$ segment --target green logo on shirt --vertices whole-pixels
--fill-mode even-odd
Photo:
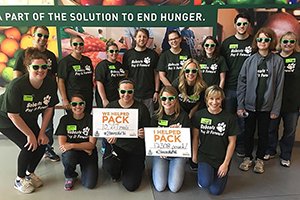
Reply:
[[[181,55],[179,58],[181,60],[187,60],[188,57],[186,56]]]
[[[107,67],[111,70],[115,70],[116,69],[115,65],[110,65]]]
[[[72,66],[75,72],[76,71],[77,71],[81,69],[81,66],[79,65],[74,65]]]
[[[288,63],[286,64],[291,63],[295,63],[296,62],[296,58],[287,58],[286,60],[285,58],[285,63]]]
[[[229,47],[229,49],[237,49],[238,48],[238,44],[230,44]]]
[[[158,123],[158,125],[163,126],[168,126],[168,120],[159,120]]]
[[[77,126],[75,125],[67,125],[67,131],[76,131],[77,130]]]
[[[201,118],[200,121],[201,124],[211,125],[212,123],[212,119],[205,118]]]
[[[23,101],[28,102],[32,102],[33,100],[33,96],[31,95],[23,95]]]
[[[194,101],[198,101],[200,98],[200,96],[198,95],[192,95],[188,97],[190,100]]]
[[[198,64],[200,65],[200,69],[206,69],[207,65],[208,64]]]

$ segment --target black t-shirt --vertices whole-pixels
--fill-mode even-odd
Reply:
[[[158,120],[157,115],[153,115],[151,119],[151,126],[154,127],[168,127],[175,124],[181,124],[182,127],[186,127],[189,128],[191,127],[191,123],[187,113],[185,111],[181,110],[180,113],[177,118],[175,118],[175,114],[171,115],[164,114],[161,119]]]
[[[260,111],[262,106],[264,102],[264,96],[267,86],[267,81],[269,77],[269,75],[268,68],[266,64],[266,59],[268,58],[264,58],[261,63],[257,66],[257,73],[258,81],[256,89],[256,110]],[[255,67],[254,65],[253,67]]]
[[[55,54],[47,49],[43,52],[45,54],[48,59],[48,60],[47,64],[49,65],[48,68],[48,74],[51,74],[52,77],[55,77],[57,73],[58,66],[57,61]],[[24,74],[28,72],[26,66],[24,66],[25,51],[22,51],[18,56],[16,59],[16,61],[14,67],[14,71],[19,71],[23,73]]]
[[[85,114],[84,118],[78,120],[74,118],[73,118],[72,114],[64,115],[60,120],[59,124],[55,133],[55,135],[59,135],[66,136],[67,138],[67,142],[70,143],[76,143],[89,142],[89,138],[92,134],[92,116],[89,114]]]
[[[251,46],[253,38],[254,37],[250,36],[244,40],[238,40],[234,35],[224,40],[221,46],[221,53],[223,57],[224,57],[228,67],[228,71],[226,74],[225,88],[227,89],[236,90],[237,88],[237,84],[238,76],[243,64],[246,59],[247,58],[252,55],[252,48]]]
[[[294,52],[294,53],[287,57],[282,57],[284,60],[285,70],[284,68],[285,73],[282,104],[281,111],[282,112],[298,112],[300,107],[300,57],[300,53],[298,52]]]
[[[116,143],[114,144],[117,146],[129,152],[136,154],[145,155],[145,144],[144,139],[138,138],[118,138]],[[137,101],[133,102],[135,103],[128,109],[138,109],[138,129],[146,127],[150,127],[150,116],[149,112],[147,108],[144,104]],[[117,99],[116,101],[110,102],[107,106],[106,108],[122,108]]]
[[[152,98],[155,91],[155,84],[154,71],[156,70],[158,59],[158,55],[155,51],[148,48],[146,50],[139,52],[141,51],[136,51],[135,49],[131,49],[126,52],[125,53],[123,57],[123,63],[124,69],[128,71],[128,78],[130,78],[134,80],[135,84],[135,92],[134,94],[136,98],[145,99],[147,99]]]
[[[68,94],[68,91],[74,91],[82,93],[88,92],[92,92],[93,90],[93,69],[91,59],[85,56],[82,56],[81,60],[76,60],[70,53],[69,55],[62,59],[59,63],[58,73],[58,77],[64,79],[67,92]]]
[[[227,149],[229,142],[228,137],[231,136],[237,135],[238,131],[238,128],[236,116],[232,115],[233,114],[228,113],[224,110],[217,114],[213,114],[209,113],[207,109],[203,109],[195,113],[192,119],[192,127],[199,129],[200,146],[198,152],[198,160],[201,162],[206,162],[215,168],[218,169],[223,162],[225,158]]]
[[[170,83],[171,83],[178,77],[179,73],[182,68],[182,66],[187,59],[191,58],[190,52],[184,49],[182,49],[180,53],[176,54],[172,53],[171,50],[168,50],[162,53],[159,58],[157,69],[160,71],[166,72],[166,76]]]
[[[8,119],[7,113],[19,113],[21,117],[25,122],[32,130],[36,130],[37,126],[38,115],[45,111],[49,107],[53,107],[59,102],[57,94],[57,87],[56,83],[53,79],[48,76],[46,76],[42,84],[39,89],[34,88],[30,83],[29,78],[29,73],[22,76],[13,80],[10,84],[8,84],[4,93],[0,97],[0,128],[11,128],[15,126],[9,118]]]
[[[220,81],[220,74],[223,72],[229,71],[227,65],[223,56],[220,56],[220,57],[212,59],[213,58],[201,58],[199,62],[204,82],[205,81],[207,85],[208,86],[215,85],[219,85]]]
[[[112,63],[107,60],[103,60],[96,66],[95,73],[95,80],[100,82],[104,85],[105,91],[108,101],[112,101],[117,100],[119,99],[118,86],[119,81],[126,77],[126,73],[121,63],[117,61],[116,63]],[[97,89],[97,91],[97,96],[99,93]]]

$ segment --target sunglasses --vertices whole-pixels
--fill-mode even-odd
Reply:
[[[270,38],[256,38],[256,41],[260,43],[262,42],[266,42],[267,43],[271,42],[272,39]]]
[[[49,35],[46,35],[45,33],[45,35],[41,33],[36,33],[35,35],[40,38],[43,37],[44,39],[48,39],[49,37]]]
[[[112,54],[113,53],[118,53],[120,51],[118,50],[107,50],[108,52]]]
[[[239,26],[244,25],[242,26],[247,26],[248,24],[248,22],[237,22],[236,25]]]
[[[198,72],[198,69],[185,69],[185,73],[187,73],[187,74],[191,72],[192,73],[194,74]]]
[[[84,43],[82,42],[73,42],[72,45],[76,47],[76,46],[80,45],[78,46],[84,46]]]
[[[211,47],[212,48],[216,46],[216,44],[215,43],[211,43],[211,44],[206,43],[205,45],[204,43],[204,47],[208,48]]]
[[[176,98],[176,96],[167,96],[169,97],[164,96],[160,96],[161,101],[167,101],[165,100],[174,101]]]
[[[286,39],[282,40],[282,43],[285,44],[291,43],[289,44],[295,44],[296,40],[292,39],[291,40]]]
[[[86,105],[85,104],[85,101],[80,101],[82,102],[70,102],[70,104],[72,107],[76,107],[77,105],[82,106]]]
[[[125,94],[125,93],[129,94],[133,94],[134,90],[132,89],[128,90],[124,90],[120,89],[119,91],[121,94]]]
[[[36,71],[40,69],[40,68],[44,70],[48,69],[48,65],[46,64],[31,64],[33,65],[29,65]]]

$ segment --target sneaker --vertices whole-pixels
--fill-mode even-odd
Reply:
[[[291,163],[290,160],[288,160],[280,159],[280,162],[281,166],[288,167],[290,167]]]
[[[263,158],[265,160],[269,160],[275,158],[275,155],[266,154]]]
[[[74,185],[74,180],[75,182],[74,178],[67,178],[65,179],[64,188],[67,192],[68,191],[72,190],[72,189]]]
[[[49,159],[54,162],[60,161],[60,157],[54,152],[53,148],[48,148],[45,153],[44,156],[44,157]]]
[[[243,171],[248,171],[251,166],[252,166],[253,162],[250,158],[251,157],[246,157],[242,160],[244,161],[239,165],[239,169],[241,169]]]
[[[26,176],[26,179],[31,180],[31,183],[34,188],[38,188],[44,185],[43,184],[43,183],[41,179],[33,173],[29,174],[31,175]]]
[[[26,194],[32,193],[35,189],[32,185],[30,180],[29,180],[25,178],[22,178],[19,180],[16,179],[14,183],[14,188],[23,193]]]
[[[255,161],[255,165],[253,171],[260,174],[264,173],[264,161],[260,159],[258,159]]]

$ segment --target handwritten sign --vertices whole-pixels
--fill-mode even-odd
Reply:
[[[93,136],[96,137],[105,137],[128,138],[137,138],[138,136],[138,110],[136,109],[118,109],[112,108],[114,109],[100,108],[94,108],[93,111]]]
[[[158,156],[179,157],[191,157],[191,148],[190,129],[188,128],[145,128],[145,135],[146,151],[146,155],[149,156]]]

